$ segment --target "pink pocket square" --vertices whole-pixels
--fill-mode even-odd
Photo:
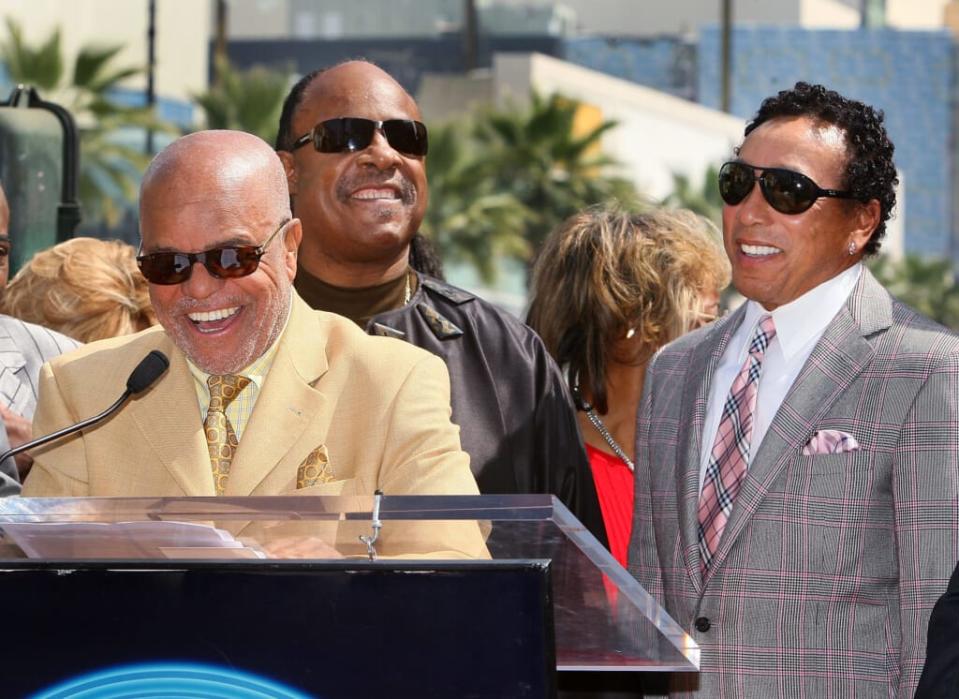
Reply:
[[[859,450],[859,444],[852,435],[838,430],[822,430],[814,433],[802,451],[803,455],[837,454]]]

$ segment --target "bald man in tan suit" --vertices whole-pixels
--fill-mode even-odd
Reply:
[[[184,136],[158,155],[146,173],[141,193],[142,267],[161,326],[132,336],[95,343],[44,367],[33,433],[44,434],[99,412],[122,391],[130,371],[150,350],[159,349],[170,358],[170,369],[154,387],[100,427],[34,452],[35,466],[24,487],[24,496],[371,495],[376,488],[387,494],[473,494],[477,492],[456,428],[450,421],[449,378],[442,361],[408,343],[367,336],[347,319],[309,309],[291,289],[301,231],[299,220],[291,218],[285,175],[278,158],[266,144],[247,133],[210,131]]]

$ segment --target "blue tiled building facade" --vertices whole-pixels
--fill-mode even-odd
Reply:
[[[575,64],[637,83],[679,97],[692,100],[696,100],[697,68],[697,46],[694,40],[670,36],[652,38],[584,37],[571,38],[563,41],[561,58]]]

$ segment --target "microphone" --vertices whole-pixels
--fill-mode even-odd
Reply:
[[[135,367],[128,378],[126,386],[126,392],[121,400],[125,400],[127,397],[134,396],[146,390],[169,368],[169,361],[165,354],[158,350],[153,350]]]
[[[105,410],[97,415],[52,433],[27,442],[0,455],[0,463],[4,462],[9,458],[27,450],[44,445],[50,442],[88,428],[101,422],[116,412],[128,399],[141,393],[154,384],[169,367],[169,361],[165,354],[157,350],[153,350],[139,362],[128,377],[125,390],[118,400]]]

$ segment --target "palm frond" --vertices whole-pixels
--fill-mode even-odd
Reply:
[[[35,47],[28,45],[25,41],[19,24],[14,19],[7,17],[7,37],[0,47],[0,56],[6,64],[8,74],[14,82],[32,85],[42,91],[51,92],[59,86],[63,73],[63,61],[61,49],[61,38],[59,29],[55,29],[44,42]]]

